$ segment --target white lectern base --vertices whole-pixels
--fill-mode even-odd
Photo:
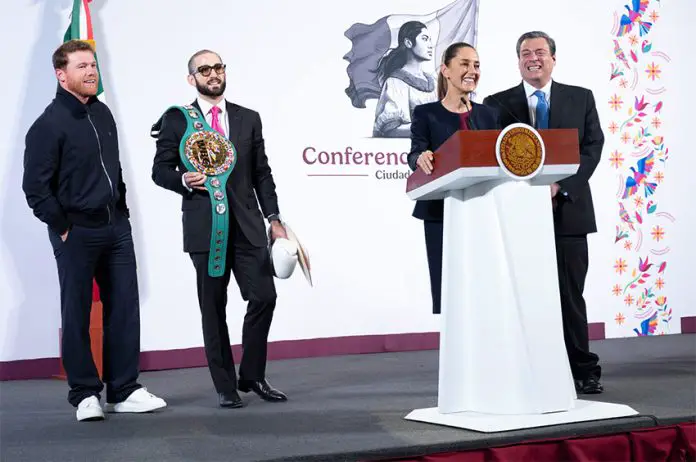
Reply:
[[[437,407],[415,410],[408,414],[405,419],[489,433],[563,424],[623,417],[638,415],[637,411],[626,405],[582,400],[576,400],[574,408],[568,411],[540,414],[514,415],[499,415],[467,412],[440,414]]]

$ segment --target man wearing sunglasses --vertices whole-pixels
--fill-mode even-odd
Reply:
[[[188,82],[197,89],[198,96],[190,106],[169,109],[153,127],[152,136],[157,138],[152,177],[155,184],[182,195],[183,227],[183,248],[190,256],[196,271],[197,287],[207,363],[222,408],[242,408],[243,403],[237,391],[254,392],[267,402],[287,401],[286,395],[270,386],[265,376],[268,335],[277,299],[263,218],[270,222],[272,239],[288,237],[280,220],[276,188],[265,151],[261,120],[258,113],[225,100],[226,69],[218,53],[203,49],[192,56],[188,64]],[[231,164],[231,173],[222,181],[189,168],[197,162],[216,162],[220,151],[208,148],[188,148],[197,153],[188,158],[180,152],[181,140],[196,135],[205,135],[214,130],[212,138],[223,136],[223,144],[230,140],[236,153]],[[237,379],[226,321],[227,290],[232,272],[243,298],[248,304],[244,320],[242,340],[243,354]],[[211,241],[211,235],[227,237],[226,251],[219,266],[216,254],[215,239]],[[204,125],[199,117],[206,119]],[[193,159],[190,164],[184,159]]]

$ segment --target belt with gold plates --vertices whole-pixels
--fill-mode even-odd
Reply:
[[[188,171],[202,173],[207,176],[204,186],[209,194],[211,204],[212,222],[208,268],[208,274],[212,277],[224,276],[225,270],[229,230],[229,208],[226,191],[227,181],[236,164],[237,158],[237,152],[232,142],[224,136],[211,128],[205,119],[195,107],[190,105],[183,106],[173,106],[168,109],[177,108],[184,114],[187,124],[187,128],[180,142],[179,151],[181,159]]]

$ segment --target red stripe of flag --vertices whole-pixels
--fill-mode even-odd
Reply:
[[[90,0],[83,0],[83,5],[85,10],[87,30],[87,39],[90,40],[94,40],[93,33],[91,14],[90,9],[88,4],[92,1]]]

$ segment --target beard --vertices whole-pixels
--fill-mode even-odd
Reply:
[[[212,97],[216,97],[220,96],[225,92],[226,86],[226,81],[221,80],[220,84],[219,89],[214,89],[210,88],[207,84],[200,84],[196,79],[196,85],[197,91],[201,94],[205,96]]]
[[[68,80],[67,85],[68,89],[73,93],[81,96],[87,98],[96,95],[98,88],[99,82],[98,77],[95,77],[96,82],[94,86],[89,86],[85,85],[82,78],[76,79],[72,79]]]

